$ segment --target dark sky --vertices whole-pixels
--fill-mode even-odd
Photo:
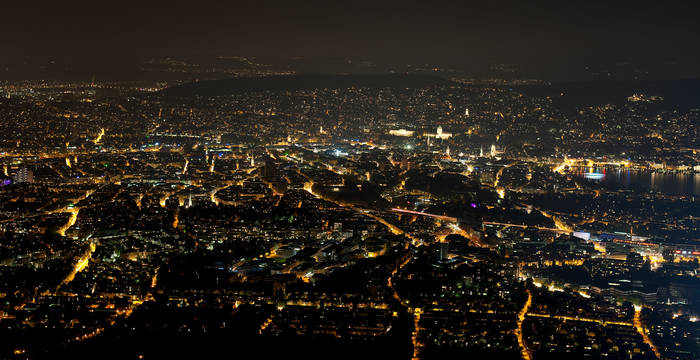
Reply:
[[[157,56],[214,55],[333,57],[353,57],[400,63],[427,62],[464,68],[485,66],[496,63],[513,63],[532,68],[560,68],[573,64],[588,64],[629,62],[648,64],[679,64],[684,68],[694,68],[700,61],[700,21],[692,1],[537,1],[515,0],[467,1],[258,1],[211,1],[207,0],[177,1],[38,1],[24,0],[3,4],[0,19],[3,40],[1,57],[6,60],[24,57],[51,57],[88,62],[111,62],[130,61]]]

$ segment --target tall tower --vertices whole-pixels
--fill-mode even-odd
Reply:
[[[439,137],[441,136],[443,131],[441,126],[438,126],[437,129],[436,133],[438,138]]]
[[[483,145],[482,147],[481,145],[480,150],[480,155],[478,156],[483,157],[484,157]]]
[[[496,148],[495,144],[492,144],[491,147],[490,152],[492,157],[494,157],[496,154]]]
[[[449,242],[440,242],[438,246],[439,246],[439,260],[441,261],[445,261],[449,260]]]
[[[269,155],[265,159],[263,170],[263,177],[268,178],[266,179],[271,179],[275,177],[277,173],[277,166],[274,161]]]

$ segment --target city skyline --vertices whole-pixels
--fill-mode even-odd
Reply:
[[[700,67],[699,26],[691,5],[675,2],[574,2],[496,0],[491,2],[313,2],[16,2],[3,11],[0,28],[6,36],[0,63],[0,359],[195,359],[253,357],[264,359],[512,359],[700,360]]]

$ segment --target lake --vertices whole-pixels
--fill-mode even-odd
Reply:
[[[588,181],[600,183],[610,188],[629,188],[647,191],[652,190],[668,194],[685,195],[700,195],[700,174],[684,173],[655,172],[643,170],[635,170],[626,168],[610,167],[578,167],[573,169],[573,174]]]

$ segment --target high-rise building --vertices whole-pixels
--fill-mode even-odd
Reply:
[[[265,159],[265,161],[263,169],[263,177],[269,179],[273,178],[276,176],[277,172],[277,165],[271,157],[267,156]]]
[[[33,183],[34,181],[33,176],[33,172],[29,169],[27,167],[23,167],[18,170],[18,172],[14,175],[13,180],[16,183]]]
[[[439,259],[440,261],[444,261],[448,260],[449,256],[449,242],[440,242],[439,245]]]

